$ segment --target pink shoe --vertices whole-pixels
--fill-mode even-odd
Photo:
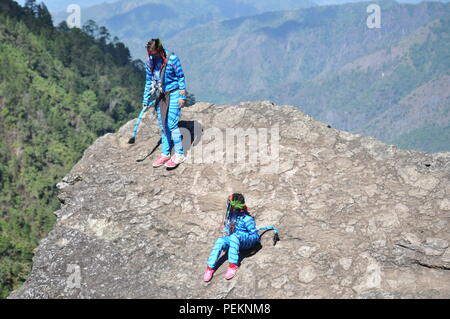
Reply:
[[[163,165],[168,161],[170,160],[170,157],[168,156],[164,156],[166,155],[161,154],[156,161],[152,164],[154,168],[155,168],[159,167]]]
[[[214,271],[214,269],[213,269],[208,266],[207,267],[205,271],[204,278],[205,283],[206,282],[209,282],[212,278]]]
[[[228,279],[232,279],[235,275],[237,270],[238,270],[238,266],[235,264],[230,263],[230,264],[225,275],[225,279],[230,280]]]
[[[185,159],[184,155],[176,154],[174,154],[170,159],[170,160],[165,163],[165,166],[168,168],[174,168],[178,166],[180,164],[185,161]]]

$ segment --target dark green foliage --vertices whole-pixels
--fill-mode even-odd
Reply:
[[[63,177],[80,158],[83,152],[98,136],[115,130],[135,116],[139,108],[145,74],[140,61],[131,61],[128,49],[116,39],[109,43],[109,30],[92,22],[82,29],[69,29],[64,22],[54,28],[46,6],[32,1],[27,1],[25,7],[21,7],[11,0],[0,0],[0,298],[5,297],[22,283],[30,271],[33,252],[38,243],[51,229],[55,220],[53,213],[59,206],[55,184]]]
[[[390,61],[387,58],[381,69],[375,66],[365,69],[348,71],[331,74],[320,81],[310,81],[305,83],[301,97],[305,101],[302,109],[322,121],[330,122],[340,129],[366,134],[399,146],[426,152],[449,151],[450,145],[444,137],[449,135],[444,133],[446,126],[428,125],[425,121],[419,122],[416,115],[408,118],[408,110],[412,106],[406,106],[402,117],[398,116],[396,109],[400,108],[399,103],[413,92],[423,86],[441,78],[450,73],[450,18],[444,18],[433,21],[419,32],[403,40],[404,44],[397,44],[397,50],[402,47],[405,52],[401,59]],[[450,109],[448,99],[440,101],[441,107],[431,108],[430,104],[439,97],[425,91],[419,94],[424,96],[414,102],[424,106],[413,110],[429,119],[431,114],[437,124],[449,116],[441,113]],[[399,126],[405,127],[407,123],[410,128],[410,133],[399,132]],[[426,37],[421,41],[421,35],[424,31],[428,31]],[[409,47],[406,41],[415,41]],[[384,69],[385,74],[381,75]]]
[[[441,112],[449,105],[441,86],[450,70],[449,29],[450,3],[422,2],[417,5],[404,4],[383,0],[374,2],[382,8],[382,27],[378,29],[369,29],[366,24],[368,3],[359,2],[340,5],[314,7],[298,10],[268,12],[260,15],[207,24],[186,30],[182,33],[166,40],[183,49],[182,60],[185,71],[189,73],[188,90],[198,91],[197,99],[223,105],[236,104],[243,100],[269,100],[281,105],[296,105],[304,112],[338,129],[371,136],[391,144],[394,138],[424,124],[425,117],[444,126],[449,117],[442,117]],[[402,117],[397,116],[406,99],[410,104]],[[417,150],[429,151],[426,147]],[[420,95],[413,99],[414,94]]]
[[[401,148],[412,149],[426,149],[430,152],[447,152],[450,148],[450,126],[443,127],[435,124],[427,124],[420,128],[416,129],[404,134],[400,135],[395,141]]]

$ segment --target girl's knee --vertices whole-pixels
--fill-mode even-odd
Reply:
[[[168,127],[171,133],[171,135],[179,137],[181,137],[181,133],[178,125],[178,122],[174,124],[168,123]]]
[[[171,131],[175,131],[179,130],[179,124],[180,118],[179,114],[170,114],[169,112],[168,121],[167,119],[167,124],[169,128]]]
[[[226,242],[225,238],[221,237],[217,239],[215,243],[216,247],[218,245],[223,246],[227,243]]]

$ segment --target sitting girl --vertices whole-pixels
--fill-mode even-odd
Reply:
[[[253,248],[256,244],[260,242],[259,230],[266,230],[271,229],[275,231],[274,244],[278,239],[278,233],[275,227],[271,226],[259,229],[256,228],[255,220],[249,213],[245,204],[245,200],[243,194],[235,193],[229,196],[227,204],[227,211],[226,218],[224,222],[224,231],[227,235],[220,238],[216,241],[208,260],[206,270],[204,276],[204,281],[210,281],[215,270],[216,263],[222,250],[228,250],[228,256],[229,266],[226,273],[225,278],[230,279],[234,277],[238,268],[239,256],[239,250],[247,250]]]

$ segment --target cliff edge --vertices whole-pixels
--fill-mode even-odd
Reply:
[[[159,130],[153,113],[142,122],[136,145],[127,144],[136,120],[129,122],[116,133],[103,136],[84,152],[84,156],[58,186],[62,204],[55,227],[37,248],[31,274],[23,286],[11,294],[10,298],[450,298],[450,153],[429,154],[399,149],[368,137],[339,131],[313,119],[292,106],[278,106],[266,101],[221,107],[205,102],[183,109],[181,126],[193,135],[183,140],[190,153],[189,160],[173,171],[150,166],[160,150],[150,151],[159,144]],[[214,241],[221,235],[219,228],[225,213],[225,201],[230,192],[242,192],[259,227],[273,225],[279,229],[281,241],[273,246],[270,233],[262,235],[262,249],[244,258],[236,277],[230,281],[223,279],[227,263],[221,266],[209,284],[202,281],[205,264]],[[264,140],[268,145],[269,161],[263,161]],[[236,145],[238,150],[232,156],[226,146]],[[226,135],[237,133],[233,143]]]

